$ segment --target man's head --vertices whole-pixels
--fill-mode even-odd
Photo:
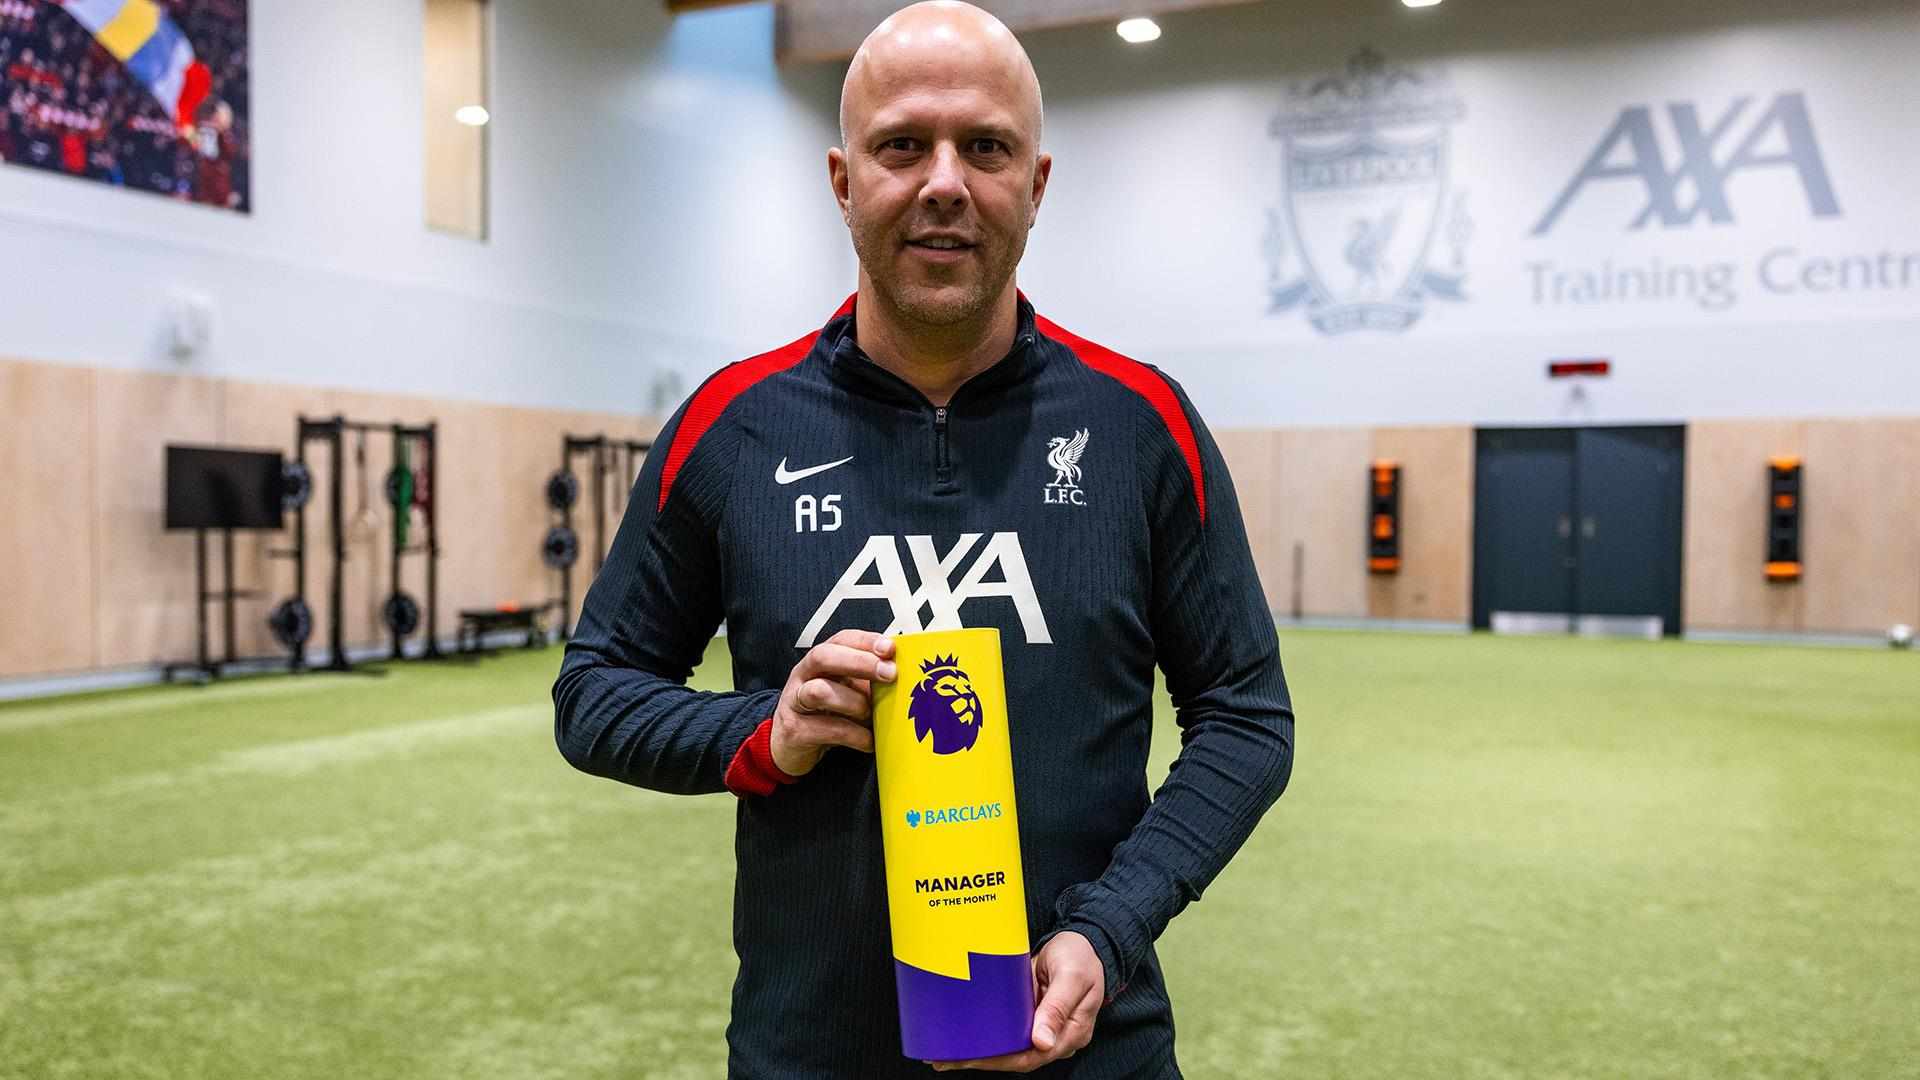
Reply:
[[[878,300],[908,322],[940,328],[982,318],[1009,290],[1046,185],[1052,161],[1038,151],[1042,120],[1040,90],[1031,63],[1011,32],[992,15],[959,0],[929,0],[904,8],[880,24],[863,43],[850,65],[840,103],[843,148],[829,151],[830,178],[867,281]]]

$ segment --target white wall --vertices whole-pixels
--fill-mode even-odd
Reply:
[[[1754,279],[1761,259],[1785,247],[1801,256],[1920,252],[1911,176],[1920,175],[1920,10],[1889,0],[1830,0],[1817,10],[1786,0],[1705,0],[1677,12],[1559,0],[1457,0],[1423,11],[1302,0],[1171,16],[1159,43],[1129,48],[1105,26],[1024,35],[1046,88],[1054,180],[1020,278],[1041,309],[1068,327],[1173,371],[1215,426],[1602,421],[1920,413],[1920,286],[1782,296]],[[718,364],[785,342],[816,325],[852,287],[855,263],[824,183],[841,67],[773,68],[769,4],[669,18],[654,0],[495,1],[491,240],[481,246],[421,227],[420,12],[410,0],[253,3],[254,214],[246,218],[15,167],[0,167],[0,241],[29,287],[0,290],[0,356],[167,369],[157,330],[171,289],[204,291],[219,309],[215,343],[195,371],[563,407],[650,409],[661,372],[675,372],[681,393]],[[1368,44],[1393,64],[1441,70],[1464,111],[1447,129],[1449,192],[1465,191],[1473,230],[1462,246],[1465,302],[1428,299],[1406,330],[1322,334],[1301,309],[1270,313],[1271,283],[1301,276],[1296,242],[1280,267],[1268,263],[1268,214],[1283,207],[1281,144],[1268,129],[1298,81],[1336,72]],[[1627,229],[1645,189],[1626,179],[1589,185],[1546,236],[1533,227],[1628,105],[1651,105],[1666,162],[1680,160],[1667,105],[1690,101],[1709,125],[1741,94],[1756,100],[1716,150],[1722,165],[1751,121],[1781,92],[1803,93],[1841,214],[1814,218],[1793,170],[1750,168],[1726,180],[1733,223]],[[1730,262],[1740,298],[1716,309],[1680,299],[1555,304],[1535,296],[1535,267],[1643,266]],[[1611,357],[1616,375],[1578,397],[1543,376],[1549,358]],[[1366,202],[1333,195],[1295,217],[1305,228],[1335,231],[1399,196]],[[1398,270],[1415,261],[1406,230],[1389,253]],[[1451,269],[1444,220],[1428,263]]]
[[[1914,212],[1913,177],[1920,174],[1920,10],[1910,5],[1824,4],[1816,18],[1805,5],[1720,1],[1675,14],[1583,15],[1585,6],[1451,3],[1416,13],[1382,2],[1371,17],[1302,18],[1296,5],[1269,4],[1164,18],[1165,37],[1145,49],[1122,45],[1106,26],[1026,36],[1047,93],[1047,147],[1056,157],[1052,185],[1022,271],[1023,288],[1062,325],[1167,368],[1184,382],[1214,426],[1467,422],[1633,421],[1716,416],[1920,414],[1920,213]],[[1449,189],[1466,192],[1472,233],[1462,246],[1465,302],[1428,298],[1405,330],[1321,333],[1299,307],[1272,313],[1266,215],[1284,204],[1281,142],[1268,130],[1294,85],[1319,74],[1344,73],[1349,57],[1370,44],[1393,66],[1412,63],[1442,72],[1464,112],[1447,130]],[[1793,168],[1737,170],[1725,180],[1733,222],[1627,228],[1647,190],[1629,178],[1590,183],[1544,236],[1531,232],[1627,106],[1648,104],[1668,167],[1682,160],[1668,105],[1691,101],[1708,127],[1742,94],[1755,98],[1715,149],[1719,165],[1780,92],[1802,93],[1841,214],[1816,218]],[[1617,301],[1553,299],[1552,272],[1652,265],[1731,263],[1732,303],[1668,297]],[[1872,289],[1777,292],[1758,276],[1768,254],[1791,249],[1766,264],[1778,286],[1815,256],[1908,256],[1904,284]],[[1353,221],[1398,204],[1415,221],[1422,188],[1301,198],[1294,220],[1340,240]],[[1544,376],[1550,358],[1611,357],[1616,374],[1578,396]],[[1337,243],[1322,246],[1323,276],[1338,293],[1356,280]],[[1404,271],[1419,255],[1419,237],[1402,228],[1389,260]],[[1453,254],[1442,218],[1427,265],[1450,272]],[[1282,284],[1301,277],[1298,240],[1286,234]],[[1762,158],[1786,147],[1777,129],[1753,149]],[[1627,165],[1625,148],[1602,164]]]
[[[0,166],[0,249],[16,282],[0,292],[0,356],[160,370],[175,368],[160,345],[163,313],[176,288],[206,294],[217,309],[213,346],[186,370],[286,382],[432,394],[542,406],[650,410],[658,374],[676,370],[683,392],[714,366],[788,341],[821,322],[852,287],[854,264],[825,182],[824,149],[833,143],[838,74],[820,68],[781,74],[771,65],[772,12],[769,4],[670,18],[658,2],[579,0],[555,4],[495,0],[491,108],[491,240],[481,245],[423,228],[421,105],[422,5],[411,0],[256,1],[251,5],[253,214],[241,216],[19,167]]]

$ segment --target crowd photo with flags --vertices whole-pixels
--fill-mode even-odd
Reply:
[[[247,25],[246,0],[0,0],[0,160],[244,212],[250,210]]]

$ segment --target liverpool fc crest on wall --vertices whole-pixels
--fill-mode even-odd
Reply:
[[[1465,112],[1439,69],[1388,67],[1379,54],[1365,49],[1350,60],[1346,74],[1315,77],[1293,84],[1270,132],[1282,143],[1282,203],[1269,214],[1265,246],[1269,269],[1270,315],[1303,307],[1314,328],[1328,335],[1354,330],[1403,331],[1419,318],[1428,299],[1464,300],[1464,249],[1471,232],[1464,194],[1449,188],[1448,128]]]

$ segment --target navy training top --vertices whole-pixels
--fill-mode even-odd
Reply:
[[[577,769],[654,790],[737,795],[733,936],[739,964],[728,1031],[730,1076],[774,1080],[935,1076],[901,1053],[873,758],[837,747],[797,782],[773,766],[767,739],[780,690],[805,650],[847,627],[889,632],[993,626],[1002,636],[1023,868],[1034,949],[1065,928],[1085,934],[1104,964],[1108,996],[1089,1047],[1031,1075],[1079,1080],[1176,1077],[1171,1007],[1152,944],[1171,919],[1215,878],[1285,787],[1291,773],[1294,721],[1276,641],[1227,469],[1212,438],[1173,379],[1038,318],[1022,294],[1014,348],[938,407],[859,349],[850,299],[820,332],[715,372],[667,422],[646,461],[604,565],[592,585],[553,689],[558,749]],[[1146,783],[1155,663],[1165,672],[1183,748],[1151,801]],[[724,619],[736,691],[696,692],[683,685]]]

